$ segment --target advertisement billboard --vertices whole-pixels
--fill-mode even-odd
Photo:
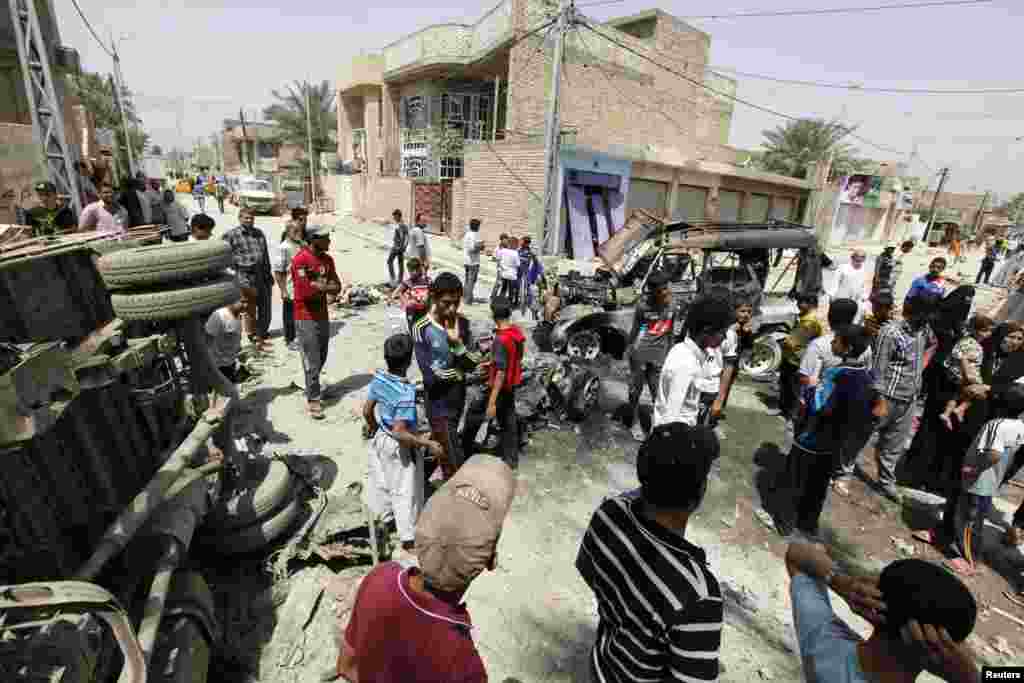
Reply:
[[[881,208],[882,177],[862,174],[855,174],[843,178],[840,194],[840,202],[868,208]]]

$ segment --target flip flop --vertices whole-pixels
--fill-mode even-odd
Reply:
[[[943,567],[952,573],[962,578],[972,578],[978,575],[979,571],[971,566],[962,558],[955,558],[943,562]]]
[[[912,532],[912,538],[914,539],[930,545],[938,545],[941,536],[933,529],[923,529]]]

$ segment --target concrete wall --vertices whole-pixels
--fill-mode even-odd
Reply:
[[[379,84],[382,82],[384,66],[384,56],[379,54],[357,56],[342,64],[339,70],[336,85],[337,91],[345,91],[351,88],[367,85]]]
[[[453,208],[452,237],[458,239],[463,235],[471,218],[478,218],[482,221],[481,233],[488,246],[493,246],[502,232],[520,235],[529,233],[543,212],[544,176],[544,149],[542,145],[530,143],[499,142],[492,145],[500,158],[487,146],[472,146],[467,148],[464,161],[464,178],[453,183]]]
[[[411,220],[413,216],[412,196],[412,181],[398,177],[382,177],[363,173],[353,176],[354,213],[359,217],[367,220],[390,221],[391,213],[396,209],[401,210],[406,218]]]

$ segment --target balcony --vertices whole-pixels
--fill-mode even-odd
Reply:
[[[505,0],[472,25],[456,24],[441,24],[427,27],[384,48],[383,53],[383,77],[392,77],[410,69],[432,66],[464,65],[478,60],[506,40],[512,33],[512,0]]]

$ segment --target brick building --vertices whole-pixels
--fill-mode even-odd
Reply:
[[[432,229],[459,237],[471,217],[481,218],[485,239],[492,242],[500,232],[537,234],[542,224],[545,163],[543,137],[553,51],[543,32],[522,37],[548,20],[549,5],[539,0],[505,0],[476,23],[433,25],[384,47],[381,53],[361,56],[342,66],[338,81],[338,158],[361,172],[348,177],[340,205],[365,218],[386,219],[395,207],[412,215],[421,211]],[[748,170],[736,165],[736,151],[727,146],[733,101],[680,78],[581,26],[567,35],[561,92],[562,141],[558,172],[563,242],[560,252],[586,259],[597,244],[620,227],[630,208],[644,208],[673,218],[734,220],[797,219],[811,182]],[[654,10],[597,25],[598,30],[700,83],[729,94],[735,91],[735,81],[707,71],[710,36],[663,12]]]
[[[245,174],[249,172],[245,154],[253,161],[252,171],[256,174],[275,174],[302,163],[305,158],[305,152],[301,145],[283,144],[277,141],[277,133],[275,124],[263,122],[246,122],[244,133],[240,120],[225,119],[222,128],[222,145],[224,161],[224,172],[230,175]]]

